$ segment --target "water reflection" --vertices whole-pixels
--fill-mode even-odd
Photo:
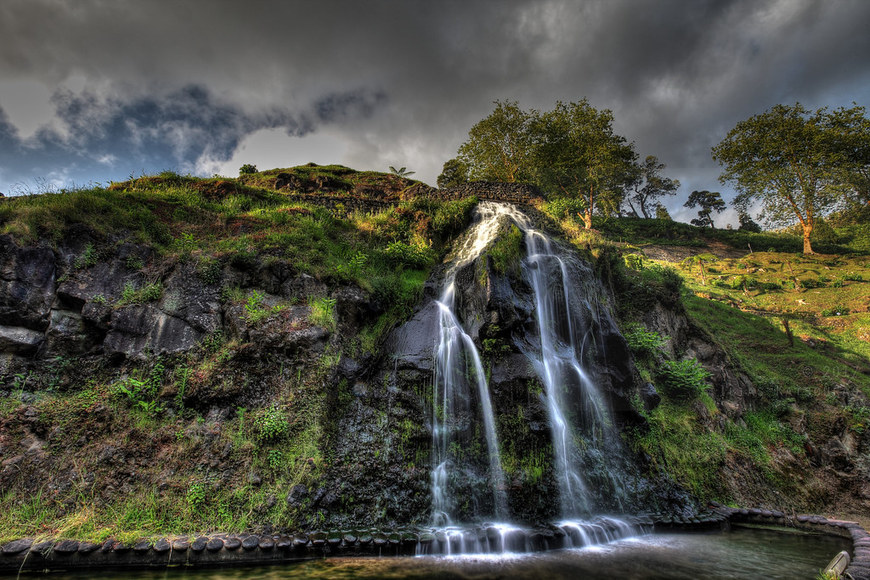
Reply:
[[[839,538],[738,528],[728,533],[663,534],[623,540],[600,546],[527,555],[394,558],[335,558],[270,567],[222,569],[218,570],[187,570],[177,569],[147,572],[95,572],[52,576],[52,580],[69,580],[121,578],[136,580],[238,580],[247,579],[282,580],[307,578],[322,579],[411,578],[420,580],[437,579],[469,579],[478,580],[504,578],[561,580],[595,578],[694,580],[698,578],[715,579],[777,579],[814,578],[834,555],[849,546],[846,541]]]

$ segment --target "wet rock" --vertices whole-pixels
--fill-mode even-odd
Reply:
[[[27,356],[35,354],[44,339],[44,335],[42,332],[22,327],[6,326],[0,325],[0,352],[4,352],[18,355]]]
[[[164,553],[169,551],[172,547],[168,540],[164,538],[165,539],[160,539],[154,544],[153,549],[156,553]]]
[[[261,537],[258,543],[258,546],[260,550],[266,551],[274,549],[276,546],[276,542],[272,538],[266,537]]]
[[[240,539],[236,537],[229,537],[224,540],[224,548],[232,551],[237,549],[241,547],[242,543]]]
[[[293,548],[293,538],[284,536],[275,541],[275,548],[282,550],[287,550]]]
[[[640,394],[646,410],[649,411],[653,410],[658,407],[661,401],[661,397],[652,383],[648,382],[641,387]]]
[[[260,538],[254,535],[250,535],[243,539],[241,545],[244,550],[249,551],[255,549],[259,546],[260,542]]]
[[[1,552],[5,555],[14,555],[30,549],[33,543],[33,539],[20,539],[18,540],[14,540],[3,545]]]
[[[72,554],[78,551],[80,546],[78,541],[72,540],[62,540],[54,545],[53,552],[64,555]]]
[[[191,543],[190,548],[194,552],[201,552],[206,549],[209,541],[209,539],[205,537],[198,537]]]
[[[289,505],[294,506],[299,506],[302,502],[308,495],[308,490],[306,486],[302,484],[298,484],[293,486],[287,496],[286,501]]]
[[[183,552],[188,550],[191,546],[190,541],[186,538],[175,539],[172,543],[172,550],[174,551]]]
[[[96,543],[88,542],[82,542],[79,544],[78,553],[87,555],[94,552],[100,549],[101,545]]]
[[[224,548],[224,541],[220,538],[215,537],[208,540],[204,548],[210,552],[217,552]]]
[[[0,235],[0,319],[6,325],[40,331],[44,331],[48,326],[50,309],[54,299],[56,266],[54,252],[46,246],[19,247],[9,235]]]

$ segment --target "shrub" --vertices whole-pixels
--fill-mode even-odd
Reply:
[[[567,218],[571,218],[584,211],[586,206],[585,202],[581,199],[577,198],[559,197],[543,203],[542,210],[552,217],[559,220]]]
[[[309,321],[313,324],[334,331],[337,325],[335,307],[337,299],[324,297],[322,298],[313,298],[309,299],[309,304],[310,310]]]
[[[661,388],[664,393],[672,398],[680,400],[687,400],[696,397],[708,388],[707,381],[711,374],[699,364],[695,358],[678,361],[665,361],[658,370]]]
[[[240,175],[253,174],[258,172],[257,167],[252,164],[245,164],[240,167],[239,172]]]
[[[623,331],[623,334],[627,341],[630,348],[635,355],[640,356],[648,356],[653,354],[666,343],[665,339],[655,332],[649,331],[642,325],[637,323],[632,323],[627,325]]]
[[[255,422],[256,436],[259,441],[264,442],[273,442],[284,438],[289,434],[290,424],[282,409],[276,406],[265,409]]]
[[[411,244],[400,241],[396,241],[389,244],[383,252],[395,265],[404,265],[414,269],[419,269],[424,268],[433,262],[436,256],[434,251],[429,247],[418,244]]]
[[[162,282],[158,281],[146,284],[142,287],[137,289],[132,282],[126,282],[120,299],[115,305],[122,306],[137,304],[142,304],[159,300],[163,293],[163,289]]]

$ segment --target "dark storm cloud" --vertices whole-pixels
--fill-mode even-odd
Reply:
[[[476,121],[489,113],[494,99],[516,99],[524,107],[551,108],[555,101],[588,97],[595,107],[613,109],[618,131],[636,143],[640,155],[656,154],[688,188],[715,189],[718,170],[710,158],[710,149],[738,121],[780,102],[800,101],[811,107],[868,104],[870,88],[870,2],[859,0],[596,0],[402,1],[236,2],[231,0],[104,2],[91,1],[7,0],[0,5],[0,109],[3,105],[3,79],[38,79],[55,91],[60,126],[76,127],[56,143],[39,132],[39,147],[15,145],[23,151],[14,164],[22,173],[51,152],[61,165],[65,145],[73,163],[115,155],[115,165],[139,169],[145,159],[154,164],[189,167],[204,159],[226,160],[245,137],[263,128],[284,128],[292,133],[316,132],[327,126],[348,145],[348,160],[363,169],[407,165],[430,183]],[[0,163],[0,189],[11,169],[5,158]]]

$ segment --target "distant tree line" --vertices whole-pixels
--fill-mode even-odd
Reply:
[[[680,181],[664,176],[665,165],[651,154],[640,161],[633,144],[614,132],[612,111],[596,109],[586,99],[571,103],[557,102],[552,111],[523,110],[514,101],[496,101],[494,112],[474,125],[456,157],[445,162],[437,185],[442,188],[474,180],[533,183],[552,197],[571,198],[586,228],[591,228],[593,215],[625,215],[648,218],[671,218],[661,200],[676,193]],[[740,122],[711,153],[724,169],[719,181],[733,184],[739,193],[732,203],[738,212],[741,230],[761,231],[749,212],[761,208],[760,219],[769,226],[785,225],[797,219],[803,230],[804,252],[812,253],[810,237],[821,216],[850,205],[870,205],[870,123],[863,107],[809,110],[797,103],[793,106],[777,105],[765,113]],[[727,208],[719,192],[693,191],[684,206],[699,208],[695,225],[713,227],[713,215]]]

